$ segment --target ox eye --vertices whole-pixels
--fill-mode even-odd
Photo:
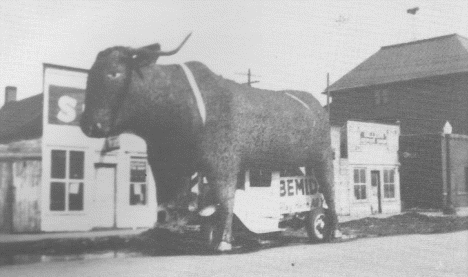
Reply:
[[[114,79],[119,78],[122,74],[119,72],[112,72],[107,75],[107,76],[112,79]]]

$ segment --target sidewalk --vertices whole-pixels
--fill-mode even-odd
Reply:
[[[44,241],[75,240],[91,240],[95,239],[118,238],[135,237],[148,230],[149,229],[144,228],[140,229],[128,229],[104,230],[81,232],[65,232],[49,233],[27,234],[10,234],[0,233],[0,248],[7,246],[11,247],[16,244],[26,244]],[[398,214],[373,214],[375,215],[352,216],[338,216],[339,222],[344,222],[361,219],[366,217],[383,218],[394,216]],[[454,216],[452,215],[445,215],[440,211],[429,211],[419,210],[421,211],[414,211],[428,216]],[[462,208],[457,208],[457,212],[456,216],[461,217],[468,216],[468,207],[464,207]]]
[[[74,239],[91,239],[95,238],[116,237],[124,237],[135,236],[141,234],[149,229],[143,228],[141,229],[128,229],[106,230],[93,231],[79,232],[63,232],[49,233],[27,234],[10,234],[0,233],[0,246],[6,244],[18,243],[27,242],[33,242],[47,240]]]
[[[468,216],[468,207],[459,207],[461,208],[456,208],[456,215],[445,215],[442,211],[438,211],[434,210],[435,211],[423,210],[405,211],[401,213],[400,214],[401,214],[409,212],[416,212],[424,215],[431,216],[454,216],[463,217]],[[399,214],[372,214],[374,215],[348,216],[350,215],[338,215],[338,220],[340,223],[355,220],[357,220],[368,217],[375,218],[385,218],[397,215]]]

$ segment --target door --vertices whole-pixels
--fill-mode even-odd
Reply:
[[[94,218],[94,228],[116,228],[116,168],[115,164],[95,164],[95,179],[94,188],[93,209],[92,214]]]
[[[278,192],[279,191],[278,187],[272,184],[272,172],[268,170],[251,169],[246,171],[244,180],[243,189],[237,189],[235,197],[234,212],[235,214],[248,230],[255,233],[266,233],[279,231],[278,226],[280,215],[279,211]]]
[[[376,170],[372,170],[371,172],[371,176],[372,194],[371,205],[372,213],[382,213],[381,192],[380,175],[380,171]]]

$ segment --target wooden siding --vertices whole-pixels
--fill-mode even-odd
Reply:
[[[8,162],[0,161],[0,233],[10,233],[12,230],[12,204],[13,200],[12,189],[12,163]]]
[[[401,165],[400,170],[401,199],[404,204],[404,208],[412,208],[416,207],[425,208],[443,208],[443,175],[441,140],[441,135],[421,135],[419,136],[400,136],[400,161]]]
[[[40,232],[41,212],[40,198],[41,192],[41,161],[33,160],[25,160],[23,161],[14,161],[14,173],[13,180],[15,201],[13,207],[13,231],[18,233],[33,232]]]
[[[468,108],[468,75],[463,74],[417,80],[377,87],[369,87],[333,94],[333,101],[330,107],[330,117],[332,122],[340,124],[351,119],[383,121],[400,121],[401,130],[402,134],[417,134],[440,133],[446,121],[450,121],[453,127],[453,133],[468,134]],[[386,105],[375,106],[375,91],[388,88],[389,94],[389,101]]]

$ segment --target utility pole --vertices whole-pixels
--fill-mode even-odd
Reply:
[[[446,133],[448,134],[444,134],[446,153],[446,189],[445,187],[446,195],[446,200],[444,204],[443,213],[446,214],[456,214],[456,211],[453,205],[452,198],[452,184],[451,175],[452,169],[451,162],[451,158],[450,151],[451,153],[450,144],[451,133]]]
[[[255,83],[259,83],[260,81],[256,80],[258,81],[253,81],[252,82],[251,77],[262,77],[257,75],[253,75],[251,74],[251,70],[249,67],[247,74],[243,73],[235,73],[238,75],[242,75],[247,76],[247,83],[243,83],[246,84],[251,87],[251,84]]]

